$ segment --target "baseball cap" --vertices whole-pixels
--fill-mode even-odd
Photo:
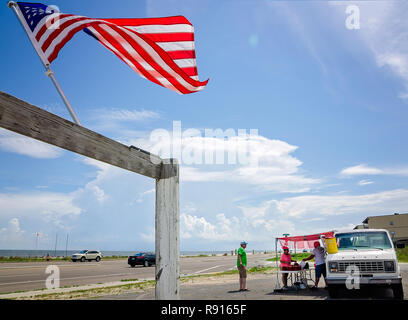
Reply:
[[[243,245],[247,245],[248,243],[244,241],[243,241],[239,244]]]

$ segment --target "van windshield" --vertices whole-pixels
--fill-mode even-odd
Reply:
[[[392,248],[388,235],[384,232],[355,232],[351,233],[344,233],[336,234],[337,244],[339,250],[345,250],[356,249],[354,250],[371,248],[372,249],[388,249]]]

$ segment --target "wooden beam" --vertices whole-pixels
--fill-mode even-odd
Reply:
[[[176,159],[168,159],[163,161],[160,179],[156,180],[156,206],[155,229],[156,275],[156,282],[155,295],[157,300],[172,300],[180,298],[180,279],[179,258],[180,254],[179,239],[179,166]]]
[[[62,148],[118,167],[147,176],[152,178],[159,179],[161,175],[161,158],[133,146],[127,146],[76,124],[30,104],[17,98],[0,91],[0,127],[13,131],[18,133]]]

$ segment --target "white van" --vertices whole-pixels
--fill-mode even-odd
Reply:
[[[403,292],[402,280],[395,250],[388,231],[383,229],[359,229],[335,233],[338,249],[337,253],[327,255],[326,260],[327,276],[326,280],[330,297],[335,298],[339,296],[339,289],[357,289],[366,286],[388,286],[392,288],[395,299],[402,300],[404,295]]]

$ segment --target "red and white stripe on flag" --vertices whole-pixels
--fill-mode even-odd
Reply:
[[[55,60],[63,46],[78,32],[84,29],[90,33],[102,44],[111,51],[141,76],[157,84],[170,89],[180,94],[192,93],[203,89],[209,80],[202,82],[198,79],[194,41],[194,29],[191,23],[183,16],[137,19],[95,19],[82,16],[56,13],[44,17],[35,27],[33,34],[39,46],[50,63]]]

